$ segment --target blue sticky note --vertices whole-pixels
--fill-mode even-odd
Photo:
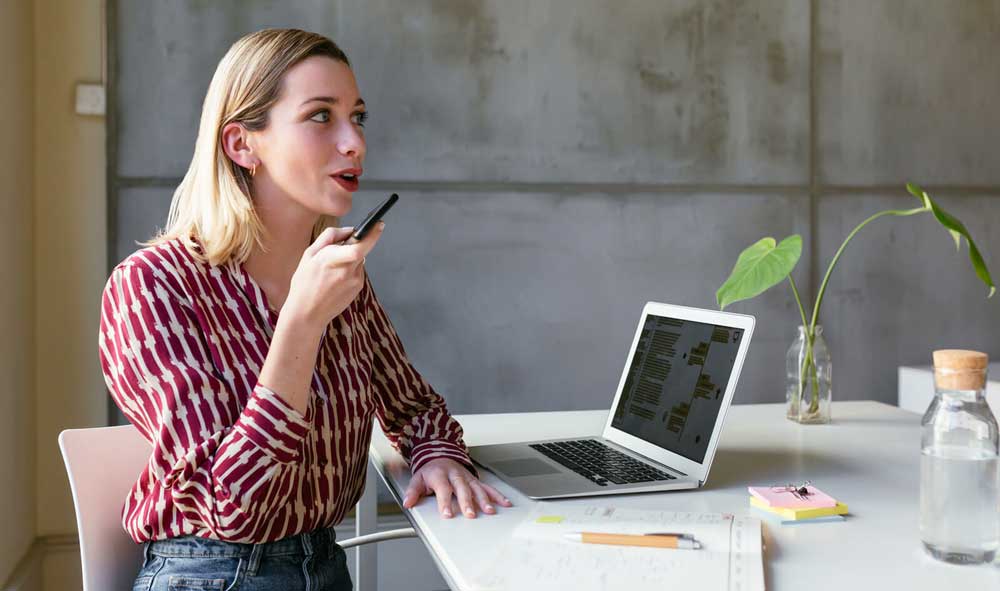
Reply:
[[[813,523],[840,522],[845,521],[845,517],[842,515],[833,515],[829,516],[798,520],[781,520],[782,525],[799,525]]]
[[[792,520],[782,519],[779,515],[753,507],[752,509],[753,513],[763,518],[767,521],[773,523],[779,523],[782,525],[797,525],[823,523],[838,522],[846,521],[845,515],[835,515],[813,518],[797,520]]]

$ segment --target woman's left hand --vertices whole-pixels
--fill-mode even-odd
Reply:
[[[404,495],[403,505],[406,509],[414,507],[422,496],[432,494],[436,495],[440,514],[447,519],[452,517],[451,500],[453,493],[457,499],[460,507],[467,518],[476,518],[478,508],[488,514],[493,514],[497,511],[492,503],[498,503],[506,507],[513,506],[510,501],[494,488],[483,483],[470,473],[468,469],[455,460],[447,458],[437,458],[427,462],[414,474]]]

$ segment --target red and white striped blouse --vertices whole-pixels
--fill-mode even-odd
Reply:
[[[460,425],[448,414],[444,401],[413,368],[367,277],[363,290],[344,312],[330,322],[318,353],[307,414],[303,416],[257,381],[278,319],[260,288],[239,263],[214,266],[199,262],[176,240],[137,251],[113,270],[103,294],[99,341],[101,362],[107,386],[121,411],[153,446],[150,461],[125,500],[122,525],[136,542],[190,535],[235,542],[259,543],[338,524],[360,497],[364,487],[373,414],[414,472],[430,459],[449,456],[477,473],[467,454]]]

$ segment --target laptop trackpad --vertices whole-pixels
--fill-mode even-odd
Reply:
[[[521,458],[516,459],[493,462],[493,467],[507,476],[514,477],[532,476],[550,474],[560,473],[560,470],[554,468],[542,460],[533,458]]]

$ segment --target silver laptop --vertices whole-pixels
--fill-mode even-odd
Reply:
[[[726,411],[730,405],[756,321],[753,316],[650,302],[643,309],[603,432],[589,437],[543,440],[471,447],[470,454],[475,461],[529,497],[535,499],[662,491],[699,488],[705,483],[717,447]]]

